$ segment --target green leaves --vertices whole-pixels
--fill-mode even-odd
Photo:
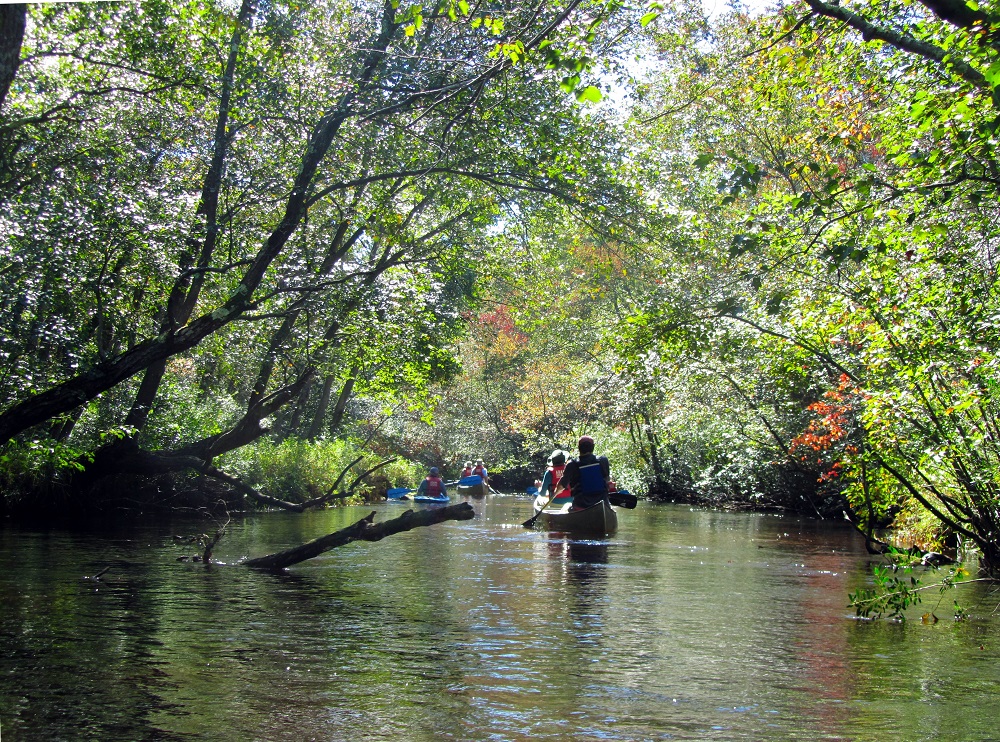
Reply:
[[[471,26],[473,29],[482,28],[494,35],[500,35],[503,33],[505,24],[503,18],[488,16],[478,16],[471,21]]]
[[[578,101],[592,103],[597,103],[602,100],[603,96],[599,89],[591,85],[581,90],[577,90],[576,97]]]
[[[642,15],[640,19],[640,25],[644,28],[661,16],[665,6],[661,3],[656,1],[647,3],[648,12]]]
[[[895,572],[896,567],[876,564],[872,568],[872,575],[875,584],[873,588],[860,588],[855,592],[849,594],[850,606],[854,608],[857,616],[865,618],[880,618],[884,615],[905,621],[905,611],[909,606],[920,603],[920,582],[912,575],[912,567],[901,568],[905,576],[899,577]]]
[[[696,158],[694,162],[694,167],[700,171],[704,170],[711,164],[717,160],[716,156],[710,153],[703,153]]]
[[[724,298],[713,305],[714,310],[721,316],[736,316],[742,313],[743,309],[740,298],[735,296],[730,296]]]
[[[765,305],[766,312],[770,315],[776,315],[780,313],[781,309],[781,305],[787,295],[784,291],[779,290],[772,293]]]
[[[456,22],[459,18],[460,15],[467,17],[470,13],[470,7],[467,0],[460,0],[456,3],[454,0],[450,0],[448,4],[447,15],[452,22]]]

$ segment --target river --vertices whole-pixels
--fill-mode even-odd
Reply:
[[[277,574],[254,572],[238,563],[345,527],[374,508],[343,508],[302,515],[271,513],[233,520],[210,566],[177,560],[197,550],[173,537],[213,529],[204,520],[111,527],[81,533],[2,526],[0,539],[0,740],[637,740],[1000,740],[995,705],[1000,689],[1000,614],[996,587],[982,584],[946,594],[928,593],[906,622],[858,621],[848,607],[848,592],[868,583],[869,561],[861,541],[845,524],[771,515],[737,514],[645,503],[619,513],[620,529],[612,538],[584,540],[519,527],[531,511],[526,497],[502,496],[474,502],[477,518],[418,529],[375,543],[354,543]],[[380,521],[403,512],[405,504],[374,505]],[[971,612],[964,622],[952,618],[955,597]],[[936,624],[920,621],[926,611],[941,618]]]

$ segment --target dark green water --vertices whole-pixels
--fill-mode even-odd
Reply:
[[[271,514],[233,522],[210,567],[175,560],[188,552],[170,537],[208,529],[202,522],[83,535],[0,529],[0,740],[627,740],[1000,740],[996,703],[1000,689],[1000,613],[991,587],[965,588],[959,599],[973,614],[965,623],[951,620],[953,594],[929,594],[905,624],[854,620],[846,594],[866,582],[868,559],[858,538],[842,524],[648,505],[620,513],[620,532],[610,540],[574,540],[517,526],[531,514],[527,498],[499,497],[476,503],[477,519],[418,529],[380,542],[348,545],[279,575],[251,572],[238,560],[273,552],[343,527],[372,508],[343,509],[304,515]],[[378,505],[379,520],[401,513],[405,505]],[[943,620],[925,625],[919,615],[931,609]],[[111,567],[99,583],[82,578]]]

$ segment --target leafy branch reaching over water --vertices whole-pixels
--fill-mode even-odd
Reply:
[[[859,588],[855,593],[849,593],[850,607],[854,608],[857,616],[864,618],[877,619],[884,616],[904,621],[906,608],[921,603],[922,592],[936,589],[942,594],[960,585],[992,580],[988,578],[961,579],[969,576],[969,572],[961,566],[952,566],[940,581],[932,584],[922,585],[919,579],[913,575],[913,566],[876,564],[872,569],[874,584],[873,588]],[[963,620],[968,614],[956,599],[953,603],[955,620]],[[925,622],[934,622],[939,619],[930,611],[922,617]]]

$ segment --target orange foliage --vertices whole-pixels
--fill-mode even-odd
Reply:
[[[502,305],[493,310],[480,313],[477,320],[481,329],[493,331],[499,339],[505,336],[515,343],[520,344],[526,343],[528,339],[526,334],[516,328],[514,320],[507,306]]]
[[[815,414],[816,418],[810,421],[805,431],[792,440],[789,453],[804,462],[812,462],[825,469],[820,474],[819,481],[824,482],[837,478],[843,471],[846,462],[839,460],[830,461],[831,457],[837,459],[857,453],[857,447],[851,444],[844,445],[838,454],[834,449],[849,436],[857,400],[860,392],[846,374],[841,374],[838,389],[825,392],[823,400],[811,404],[806,408]]]

